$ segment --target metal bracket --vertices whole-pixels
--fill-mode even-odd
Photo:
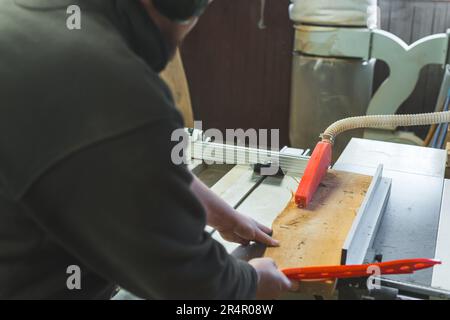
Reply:
[[[382,177],[383,167],[381,164],[377,169],[371,184],[368,190],[365,198],[359,210],[342,250],[342,259],[341,264],[353,265],[366,263],[365,258],[369,250],[372,246],[386,207],[389,198],[391,187],[392,179]],[[371,261],[366,261],[370,263]]]

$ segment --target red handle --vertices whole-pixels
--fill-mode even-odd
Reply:
[[[326,174],[329,167],[330,167],[332,158],[332,147],[331,143],[322,141],[317,144],[308,163],[303,176],[301,179],[298,189],[295,195],[295,201],[298,206],[302,208],[306,208],[310,202],[320,183]]]
[[[381,274],[409,274],[419,270],[430,268],[441,263],[440,261],[429,259],[409,259],[405,260],[400,260],[369,264],[362,265],[326,266],[313,267],[295,268],[281,270],[285,275],[292,280],[321,280],[330,279],[353,278],[367,277],[373,274],[373,270],[368,268],[372,267],[379,268]]]

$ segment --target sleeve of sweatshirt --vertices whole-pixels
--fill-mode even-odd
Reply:
[[[204,209],[190,189],[192,178],[186,167],[173,165],[170,156],[174,143],[170,142],[171,132],[180,125],[174,119],[161,119],[155,123],[86,148],[64,160],[50,170],[37,181],[24,198],[24,202],[37,222],[63,247],[96,273],[143,298],[162,299],[253,299],[256,291],[257,277],[255,270],[248,264],[229,255],[222,246],[204,231],[206,220]]]

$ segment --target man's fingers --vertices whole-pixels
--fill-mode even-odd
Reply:
[[[267,227],[268,226],[265,226],[261,224],[256,221],[255,221],[257,225],[258,228],[265,233],[270,235],[271,233],[272,235],[272,229]]]
[[[243,246],[248,246],[250,243],[250,241],[242,238],[238,238],[235,242],[241,244]]]
[[[248,246],[250,244],[250,240],[245,239],[240,236],[236,234],[232,234],[234,235],[228,236],[226,237],[222,236],[226,241],[237,243],[244,246]]]
[[[294,282],[293,282],[283,274],[282,275],[282,291],[297,291],[294,288]]]
[[[272,238],[272,237],[260,230],[257,230],[256,233],[255,237],[255,241],[270,246],[275,247],[279,246],[279,241],[276,240]]]
[[[240,235],[235,235],[232,242],[238,243],[239,244],[243,246],[248,246],[250,244],[250,240],[245,239],[239,236]]]

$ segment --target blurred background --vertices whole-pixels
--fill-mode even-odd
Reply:
[[[197,27],[184,43],[181,52],[189,84],[194,115],[194,119],[201,119],[205,129],[210,127],[222,129],[229,128],[279,128],[281,135],[281,145],[290,145],[289,135],[292,68],[293,62],[294,28],[288,13],[289,0],[216,0],[201,19]],[[450,2],[430,0],[378,0],[380,9],[379,24],[382,29],[394,33],[406,42],[411,43],[428,35],[445,32],[450,26]],[[413,95],[399,108],[399,113],[418,113],[434,111],[443,75],[442,66],[432,65],[424,68]],[[388,67],[382,61],[377,61],[372,91],[376,90],[389,73]],[[428,127],[409,128],[423,140],[428,132]]]

